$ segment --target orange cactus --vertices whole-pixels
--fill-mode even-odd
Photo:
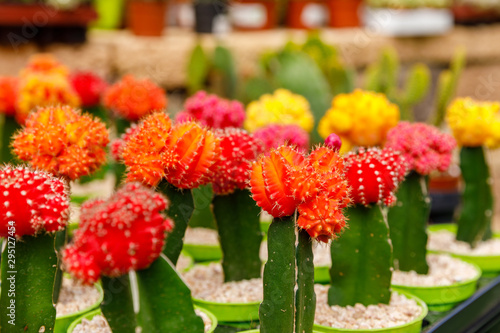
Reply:
[[[31,57],[26,67],[20,73],[22,77],[27,75],[34,74],[56,74],[68,77],[69,73],[67,68],[59,62],[57,60],[53,55],[41,53],[42,54],[37,54]]]
[[[164,178],[173,185],[179,188],[195,188],[209,181],[210,169],[215,162],[219,151],[219,141],[212,132],[193,122],[185,122],[172,127],[170,119],[165,113],[155,113],[146,117],[138,127],[136,131],[127,141],[122,154],[123,159],[128,168],[127,180],[132,181],[139,181],[154,187]]]
[[[106,160],[105,148],[108,143],[108,133],[104,124],[88,115],[81,115],[79,111],[68,106],[40,108],[37,112],[30,114],[26,122],[26,126],[18,133],[14,137],[13,145],[14,151],[20,159],[28,161],[35,167],[52,173],[58,176],[63,176],[71,180],[90,174],[98,169]]]
[[[14,116],[16,109],[16,103],[18,92],[18,88],[19,82],[18,78],[14,77],[0,77],[0,114],[4,114],[10,116]]]
[[[104,105],[121,117],[130,121],[136,121],[143,117],[156,111],[161,111],[167,107],[167,99],[164,90],[148,79],[139,80],[130,75],[126,75],[120,81],[108,88],[104,96]]]

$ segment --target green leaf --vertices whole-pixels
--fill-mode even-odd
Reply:
[[[331,284],[328,295],[328,304],[333,305],[345,306],[349,305],[354,306],[357,302],[366,305],[383,303],[388,305],[391,295],[390,291],[392,258],[392,248],[389,238],[389,230],[386,219],[380,205],[374,205],[370,207],[360,205],[347,208],[345,213],[349,221],[349,226],[340,237],[333,242],[331,246],[332,266],[330,270]]]
[[[190,291],[176,271],[173,265],[166,256],[162,255],[149,268],[142,270],[136,271],[140,302],[139,321],[143,332],[196,333],[204,333],[204,324],[201,318],[195,314]]]
[[[468,242],[474,248],[479,241],[492,238],[491,226],[491,222],[493,211],[493,197],[491,185],[491,178],[489,168],[485,157],[484,148],[480,147],[462,147],[460,151],[460,165],[465,186],[462,196],[462,205],[458,220],[457,240]]]
[[[296,252],[297,272],[297,283],[298,287],[296,293],[296,298],[295,333],[312,332],[314,322],[316,303],[316,295],[314,291],[314,270],[312,244],[312,240],[308,233],[304,230],[300,230],[298,240],[298,244]]]
[[[295,311],[294,290],[296,279],[295,244],[296,240],[295,229],[295,222],[293,217],[286,217],[281,219],[275,218],[271,224],[268,233],[268,260],[265,265],[264,272],[264,298],[259,309],[259,316],[261,325],[260,330],[261,333],[289,333],[293,332]]]
[[[104,299],[100,306],[101,310],[107,321],[113,333],[135,333],[137,324],[133,304],[132,292],[129,275],[125,275],[114,278],[103,276],[101,278],[102,287],[104,292]]]
[[[390,236],[393,246],[394,268],[403,271],[414,271],[420,274],[427,274],[429,269],[426,258],[427,252],[426,248],[427,242],[427,235],[426,228],[430,213],[430,199],[427,193],[428,187],[426,177],[415,172],[411,172],[400,185],[397,192],[397,201],[394,207],[389,208],[388,215],[388,219],[390,230]]]
[[[221,85],[222,90],[220,94],[225,96],[229,98],[236,98],[236,92],[238,76],[236,70],[236,66],[232,55],[229,49],[219,45],[215,48],[214,52],[213,61],[213,67],[215,71],[216,75],[220,75]]]
[[[241,190],[237,189],[235,192],[227,195],[216,195],[213,201],[214,214],[216,218],[217,227],[223,256],[222,263],[224,274],[225,282],[243,280],[261,277],[261,262],[259,254],[262,240],[262,234],[260,228],[260,209],[255,203],[248,190]]]
[[[0,158],[1,158],[0,163],[14,163],[16,160],[16,156],[12,153],[11,148],[12,137],[21,127],[17,122],[14,117],[3,115],[3,121],[1,129],[1,136],[0,149],[1,147]]]
[[[187,86],[189,94],[193,94],[197,91],[203,89],[209,70],[210,66],[210,62],[205,54],[201,45],[197,44],[193,50],[191,54],[190,58],[188,62],[187,75]]]
[[[183,246],[183,238],[194,209],[194,204],[191,190],[181,190],[177,188],[165,181],[162,181],[158,186],[158,190],[166,196],[170,200],[170,204],[166,214],[174,221],[174,227],[166,239],[165,248],[163,252],[175,266],[176,264]]]
[[[29,332],[38,333],[43,326],[46,333],[54,330],[56,311],[52,300],[57,266],[57,256],[55,250],[55,236],[48,234],[36,236],[24,236],[21,241],[6,240],[7,244],[2,254],[1,267],[1,275],[0,314],[0,331],[6,333]],[[14,318],[8,316],[12,313],[14,314]],[[15,311],[8,308],[14,307]]]

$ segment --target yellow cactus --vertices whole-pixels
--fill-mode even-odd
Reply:
[[[253,132],[260,128],[270,124],[286,124],[284,125],[294,124],[299,126],[308,132],[311,132],[314,126],[314,120],[309,103],[305,97],[293,93],[284,89],[277,89],[272,95],[268,94],[263,95],[259,100],[251,102],[247,107],[246,112],[246,119],[243,127],[250,132]]]
[[[318,131],[323,138],[327,138],[330,134],[335,133],[342,139],[343,144],[341,150],[345,151],[349,149],[353,146],[369,146],[367,147],[382,145],[385,140],[387,133],[392,127],[396,126],[400,118],[400,114],[398,106],[391,103],[384,94],[358,90],[348,94],[340,94],[335,97],[332,102],[332,106],[319,122]]]
[[[496,148],[500,147],[500,103],[494,102],[484,102],[476,101],[469,97],[465,98],[458,98],[447,108],[446,120],[452,131],[455,138],[460,146],[475,147],[484,145],[490,148]]]

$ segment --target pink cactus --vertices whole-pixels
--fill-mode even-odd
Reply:
[[[0,204],[0,237],[6,237],[15,235],[18,239],[25,235],[35,235],[43,231],[50,232],[54,232],[63,229],[67,224],[69,216],[69,202],[68,191],[64,182],[48,173],[40,171],[36,171],[25,167],[17,167],[5,166],[0,169],[0,194],[2,197],[2,204]]]
[[[452,136],[441,132],[435,127],[422,123],[417,123],[401,122],[388,132],[387,139],[385,146],[399,152],[405,157],[410,169],[415,171],[422,175],[427,175],[434,171],[443,171],[447,170],[450,164],[453,150],[456,146],[456,141]]]
[[[277,148],[280,146],[285,144],[296,147],[300,152],[306,152],[309,148],[309,134],[303,129],[296,125],[286,125],[275,124],[260,128],[254,132],[254,137],[263,142],[267,152],[272,148]]]
[[[136,133],[138,128],[137,124],[133,123],[130,127],[125,130],[127,131],[120,136],[120,137],[113,140],[110,145],[110,152],[113,159],[118,162],[122,161],[122,156],[123,150],[128,140]]]
[[[394,193],[398,185],[405,177],[407,170],[407,165],[403,157],[398,153],[389,148],[382,150],[375,148],[360,148],[357,153],[350,152],[346,158],[346,174],[349,184],[352,189],[351,195],[354,203],[366,206],[372,204],[383,203],[389,206],[393,205],[396,200]]]
[[[214,95],[209,94],[204,91],[200,91],[185,101],[185,110],[177,114],[176,118],[176,122],[183,122],[189,120],[193,120],[212,128],[222,129],[228,127],[242,127],[245,117],[245,112],[243,104],[235,100],[227,100]]]
[[[172,230],[172,222],[159,212],[167,208],[167,199],[154,191],[137,183],[128,183],[121,188],[108,201],[98,200],[88,201],[82,205],[80,228],[75,233],[74,241],[63,251],[63,259],[64,267],[73,275],[84,283],[91,284],[95,283],[101,275],[112,277],[123,275],[132,270],[145,269],[160,256],[165,241],[166,231]]]
[[[211,169],[213,173],[212,181],[214,194],[228,194],[232,192],[237,188],[242,189],[247,188],[253,161],[255,161],[262,150],[261,144],[250,134],[244,130],[235,128],[227,128],[224,130],[218,130],[215,134],[220,140],[220,153],[217,160]]]
[[[342,142],[340,137],[336,134],[332,133],[325,139],[325,145],[329,147],[335,151],[339,151],[342,145]]]

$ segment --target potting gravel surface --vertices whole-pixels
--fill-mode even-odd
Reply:
[[[331,266],[331,261],[330,246],[322,243],[317,242],[316,244],[313,244],[314,264],[316,267],[321,266]],[[260,252],[260,257],[262,261],[267,261],[268,254],[267,243],[266,241],[263,241],[261,245]]]
[[[93,286],[84,285],[75,280],[64,278],[58,302],[56,306],[57,317],[75,313],[91,306],[99,300],[100,294],[98,290]]]
[[[100,315],[92,317],[92,320],[83,319],[81,323],[77,325],[73,331],[73,333],[113,333],[107,322],[104,316]],[[201,317],[204,323],[204,331],[207,332],[210,330],[212,323],[210,318],[203,312],[197,309],[195,309],[196,314]],[[136,333],[141,333],[142,329],[139,327],[136,328]]]
[[[393,272],[392,279],[393,284],[408,286],[448,286],[460,282],[462,282],[476,278],[480,274],[474,266],[445,254],[430,254],[427,256],[427,260],[429,267],[429,271],[427,275],[418,274],[414,271],[406,272],[399,271],[397,270]]]
[[[188,227],[185,234],[184,243],[189,244],[212,245],[219,245],[218,235],[217,231],[211,229],[198,227],[194,228],[190,228]]]
[[[474,248],[471,248],[469,244],[455,239],[456,235],[449,231],[443,230],[441,231],[429,233],[428,248],[435,251],[444,251],[452,253],[475,256],[473,255],[500,255],[500,239],[496,238],[481,242]]]
[[[402,295],[396,293],[392,293],[390,305],[382,304],[365,306],[361,304],[357,304],[353,306],[342,307],[338,306],[331,306],[327,305],[328,291],[329,286],[315,285],[315,290],[317,297],[317,301],[315,319],[315,323],[324,326],[348,329],[372,329],[392,327],[408,323],[416,319],[422,312],[421,307],[417,304],[415,300],[409,299]]]
[[[232,282],[224,283],[222,266],[218,263],[212,263],[208,265],[197,265],[183,275],[185,281],[191,290],[193,297],[199,299],[215,302],[228,303],[245,303],[262,301],[263,297],[263,287],[261,278]]]

